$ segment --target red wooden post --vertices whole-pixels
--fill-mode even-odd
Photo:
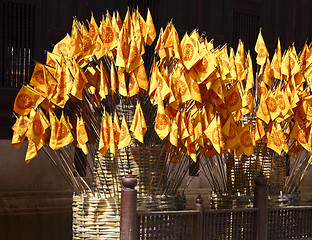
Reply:
[[[197,195],[196,201],[195,210],[199,211],[198,217],[196,218],[194,222],[193,235],[193,239],[196,240],[200,240],[202,239],[203,231],[203,210],[204,212],[203,204],[203,200],[200,194]]]
[[[125,187],[126,188],[122,189],[121,196],[121,200],[120,221],[120,240],[136,240],[137,238],[137,191],[133,188],[135,187],[137,183],[137,179],[133,176],[131,170],[129,170],[128,175],[127,175],[122,179],[122,183]]]
[[[255,235],[256,235],[255,239],[258,240],[266,240],[268,236],[268,197],[267,182],[267,178],[263,175],[263,171],[261,170],[260,174],[256,177],[255,181],[256,187],[255,185],[254,198],[254,207],[258,208],[256,220],[256,231]]]

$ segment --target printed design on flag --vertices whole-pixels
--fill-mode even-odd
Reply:
[[[267,107],[270,113],[271,112],[275,112],[277,109],[277,105],[276,100],[272,97],[267,97],[266,101]]]
[[[74,81],[74,85],[77,90],[82,90],[85,82],[80,72],[78,75],[78,79],[77,77],[76,81]]]
[[[266,47],[264,43],[259,43],[258,46],[258,51],[259,51],[258,55],[261,59],[262,58],[266,57],[267,51],[266,52]]]
[[[276,101],[281,110],[285,110],[286,109],[286,105],[284,99],[282,95],[277,95],[276,97]]]
[[[192,59],[194,52],[194,48],[192,44],[188,43],[186,43],[183,49],[183,61],[190,61]]]
[[[161,131],[165,129],[167,125],[167,123],[165,115],[160,113],[157,113],[155,125],[155,128]]]
[[[43,84],[45,83],[44,74],[43,70],[37,70],[35,73],[35,79],[39,84]]]
[[[307,144],[308,143],[305,132],[303,129],[299,129],[297,135],[297,136],[299,143],[303,144]]]
[[[229,134],[228,139],[231,140],[236,138],[237,134],[237,132],[236,127],[234,123],[230,123]]]
[[[61,121],[57,129],[57,140],[61,140],[62,139],[68,134],[68,130],[66,126]]]
[[[273,138],[274,145],[278,147],[282,146],[282,142],[281,140],[278,132],[273,132],[271,135],[272,140]]]
[[[276,69],[274,70],[278,72],[282,69],[280,69],[279,59],[278,61],[277,57],[273,63],[273,68]]]
[[[43,126],[40,120],[39,119],[35,119],[33,123],[33,131],[36,136],[41,136],[43,134],[44,130]]]
[[[28,94],[22,93],[17,96],[16,103],[18,108],[23,110],[27,109],[31,107],[33,103],[32,104],[32,99]]]
[[[229,106],[233,107],[234,106],[238,103],[239,99],[239,95],[238,93],[234,91],[234,92],[231,93],[228,99],[228,102]]]
[[[121,130],[119,138],[119,142],[121,142],[126,139],[127,135],[127,129],[125,125],[122,125],[121,128]],[[108,130],[106,129],[104,133],[103,131],[103,136],[107,135],[108,137]]]
[[[102,30],[101,37],[104,43],[108,44],[112,42],[114,38],[114,33],[111,27],[106,26],[106,28],[105,26]]]
[[[241,144],[245,147],[251,147],[252,145],[252,140],[248,131],[244,131],[241,136],[240,139]]]
[[[96,35],[96,30],[95,25],[91,23],[89,26],[89,34],[92,39],[94,39]]]
[[[58,54],[61,55],[61,54],[68,55],[70,51],[70,47],[69,46],[67,43],[60,43],[58,46]]]
[[[128,60],[130,51],[128,43],[124,42],[122,43],[121,44],[121,53],[122,53],[121,55],[124,60]]]
[[[130,54],[129,57],[129,63],[133,63],[137,60],[138,54],[139,56],[138,49],[136,47],[132,47],[131,51],[128,53]]]
[[[220,144],[219,133],[218,127],[215,127],[212,132],[212,136],[211,139],[212,143],[218,145]]]
[[[192,88],[196,93],[200,94],[200,89],[198,85],[194,80],[192,83]]]
[[[81,124],[80,126],[79,124],[78,133],[78,139],[77,139],[80,144],[84,144],[85,143],[84,141],[84,137],[87,133],[85,127]]]
[[[196,70],[200,71],[198,72],[203,72],[207,69],[208,65],[208,62],[206,58],[204,57],[196,64],[195,68],[196,66]]]

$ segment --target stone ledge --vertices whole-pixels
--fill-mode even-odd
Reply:
[[[22,214],[47,213],[68,212],[72,211],[72,191],[40,191],[36,192],[0,192],[0,215]]]

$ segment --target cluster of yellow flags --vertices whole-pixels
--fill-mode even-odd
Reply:
[[[160,31],[155,48],[158,55],[153,61],[151,72],[147,74],[142,56],[145,52],[146,45],[151,45],[156,38],[156,30],[149,10],[145,21],[136,9],[132,13],[128,10],[122,23],[118,12],[104,16],[99,27],[92,14],[88,28],[76,19],[73,20],[71,32],[55,45],[52,52],[47,52],[46,64],[36,63],[29,85],[22,87],[15,100],[14,110],[19,116],[13,128],[14,132],[12,144],[18,148],[26,137],[30,140],[26,156],[27,163],[46,144],[56,150],[73,143],[87,154],[88,133],[84,123],[84,116],[69,120],[64,111],[59,121],[55,113],[56,108],[64,109],[69,99],[74,104],[84,98],[84,94],[89,94],[94,101],[94,106],[100,107],[100,101],[106,101],[108,105],[115,94],[120,98],[135,98],[137,103],[133,121],[128,124],[124,115],[120,126],[117,111],[112,116],[104,111],[101,121],[101,130],[99,136],[99,151],[104,155],[109,151],[114,154],[120,149],[131,145],[134,138],[143,144],[147,126],[140,101],[148,96],[151,103],[157,107],[157,113],[148,125],[153,125],[156,133],[161,140],[167,139],[169,143],[168,156],[173,158],[180,152],[185,152],[196,162],[198,154],[203,154],[207,157],[217,154],[233,152],[237,155],[244,153],[251,156],[258,141],[263,140],[268,146],[279,154],[289,151],[287,143],[290,137],[296,140],[296,144],[301,146],[312,153],[312,141],[311,120],[312,98],[310,94],[312,85],[312,56],[311,46],[306,45],[298,56],[293,44],[282,56],[280,41],[270,63],[269,54],[260,31],[255,47],[259,69],[255,79],[250,52],[246,52],[242,41],[239,42],[236,52],[225,45],[221,47],[214,47],[213,42],[201,37],[196,29],[189,34],[185,33],[181,41],[172,22]]]

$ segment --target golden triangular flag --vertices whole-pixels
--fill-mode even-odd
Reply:
[[[143,113],[140,105],[138,101],[136,108],[133,120],[131,125],[130,130],[131,131],[133,132],[132,137],[136,139],[142,143],[144,143],[144,135],[146,132],[147,128]]]
[[[146,26],[145,24],[146,30],[146,35],[144,36],[146,44],[150,46],[153,42],[156,37],[157,34],[155,28],[151,14],[149,8],[148,9],[146,20]]]
[[[158,98],[157,105],[157,113],[155,121],[155,130],[160,139],[162,140],[168,136],[170,129],[170,123],[167,115],[166,115],[164,107],[163,102],[159,88],[157,88],[157,100]]]
[[[110,132],[108,119],[110,116],[104,111],[102,120],[101,124],[101,128],[99,144],[99,152],[103,155],[105,156],[110,146]]]
[[[132,144],[131,136],[130,136],[128,127],[127,122],[125,116],[126,115],[123,115],[123,119],[122,121],[120,133],[119,138],[118,149],[120,149],[128,146]]]
[[[40,95],[31,88],[24,85],[23,85],[19,92],[18,93],[15,99],[14,106],[14,110],[17,114],[22,115],[24,116],[29,114],[29,113],[33,106],[35,108],[38,103],[38,100],[40,100]]]
[[[77,116],[76,137],[77,135],[77,146],[79,149],[80,147],[86,156],[88,153],[87,143],[89,139],[88,138],[88,137],[84,122],[82,117],[78,118]]]
[[[255,50],[257,54],[257,58],[256,58],[258,66],[259,65],[264,65],[266,58],[269,54],[265,44],[261,33],[261,28],[260,30],[255,47]]]

